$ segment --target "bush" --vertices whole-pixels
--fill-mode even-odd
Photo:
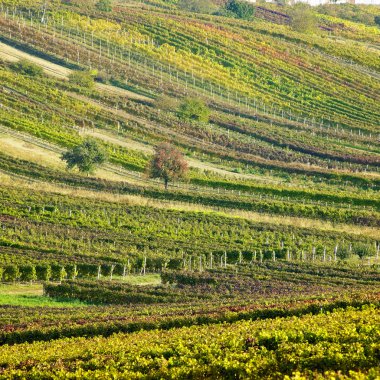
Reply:
[[[10,65],[11,69],[24,75],[26,75],[34,77],[39,77],[43,75],[43,69],[39,66],[25,59],[23,59]]]
[[[178,109],[178,115],[181,119],[188,120],[193,120],[206,123],[209,121],[210,111],[209,109],[201,99],[195,98],[186,98],[180,105]]]
[[[229,0],[225,7],[225,9],[229,12],[230,12],[236,17],[242,19],[250,19],[253,17],[255,9],[252,4],[246,1],[233,0]]]
[[[81,87],[88,88],[86,89],[91,89],[94,87],[95,81],[94,83],[94,78],[91,74],[91,73],[84,71],[73,71],[69,76],[69,82]]]
[[[353,253],[357,255],[361,258],[362,258],[374,255],[375,253],[375,251],[374,246],[363,243],[354,243],[352,247],[352,249]]]

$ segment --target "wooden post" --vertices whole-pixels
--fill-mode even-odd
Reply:
[[[111,266],[110,277],[110,281],[112,281],[113,277],[113,273],[115,266],[113,263]]]
[[[101,265],[99,265],[98,268],[97,279],[99,280],[101,276]]]

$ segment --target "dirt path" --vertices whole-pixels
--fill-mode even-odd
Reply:
[[[53,76],[60,79],[68,79],[68,77],[72,71],[72,70],[64,67],[60,65],[55,64],[46,60],[24,52],[1,42],[0,43],[0,58],[10,62],[16,62],[22,59],[26,59],[30,61],[43,68],[44,72],[49,75]],[[142,95],[117,87],[100,83],[96,83],[96,87],[99,91],[111,93],[117,95],[125,96],[128,98],[145,101],[152,101],[152,99]]]
[[[236,173],[220,168],[215,165],[189,157],[185,157],[191,167],[211,171],[220,175],[220,176],[238,179],[246,179],[269,183],[278,183],[281,181],[276,181],[271,178],[266,178],[262,176],[258,176],[247,174]],[[125,147],[133,150],[137,150],[149,154],[153,154],[153,147],[136,141],[128,138],[119,136],[110,132],[106,132],[98,130],[94,131],[84,131],[83,133],[109,142],[113,144]],[[69,94],[69,95],[82,101],[103,109],[109,112],[111,112],[127,120],[131,120],[143,125],[148,128],[153,130],[158,128],[157,126],[140,117],[128,113],[122,110],[113,108],[105,105],[81,95],[72,93]]]

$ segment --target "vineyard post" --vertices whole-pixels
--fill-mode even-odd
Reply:
[[[336,245],[334,249],[334,261],[336,262],[337,261],[337,257],[338,245]]]
[[[143,262],[143,263],[142,273],[145,277],[146,271],[147,258],[145,255]]]
[[[225,250],[224,255],[224,268],[228,267],[227,266],[227,253]]]
[[[323,254],[323,262],[327,261],[326,260],[326,247],[324,247]]]
[[[202,272],[202,255],[200,255],[199,258],[199,272]]]
[[[110,277],[111,282],[113,278],[113,273],[115,266],[113,263],[111,266]]]
[[[263,261],[263,254],[261,248],[260,250],[260,263],[264,262]]]
[[[211,251],[210,258],[210,269],[213,269],[213,255]]]
[[[274,250],[272,252],[272,258],[275,263],[276,260],[276,254]]]
[[[97,279],[99,280],[101,276],[101,265],[98,266]]]
[[[242,253],[243,252],[239,251],[239,264],[242,264]]]
[[[126,265],[124,265],[123,268],[123,276],[122,274],[123,280],[125,280],[126,274]]]

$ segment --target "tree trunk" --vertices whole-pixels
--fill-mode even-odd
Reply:
[[[165,190],[168,190],[168,179],[164,179]]]

